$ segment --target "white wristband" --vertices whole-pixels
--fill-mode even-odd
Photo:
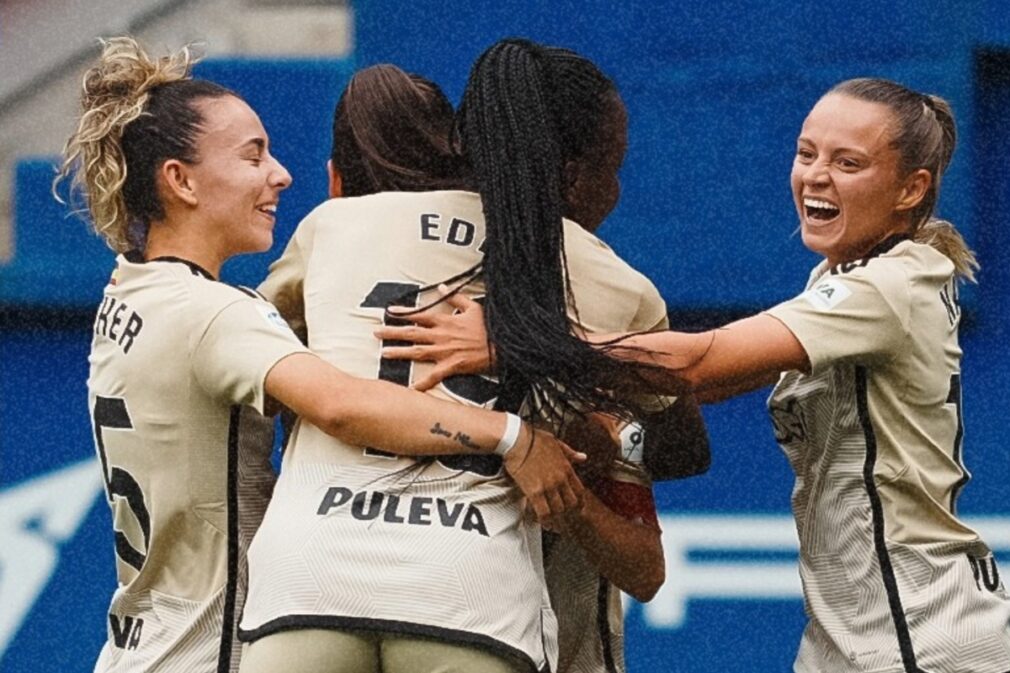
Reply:
[[[520,417],[512,413],[506,413],[506,425],[505,430],[498,444],[494,450],[494,454],[504,457],[513,449],[519,438],[522,423]]]

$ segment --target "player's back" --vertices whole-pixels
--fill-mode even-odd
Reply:
[[[260,519],[273,480],[269,464],[270,426],[253,408],[233,406],[208,392],[193,374],[195,353],[204,352],[206,328],[220,310],[237,301],[251,300],[243,291],[201,276],[198,268],[182,262],[147,262],[130,255],[120,258],[95,319],[88,388],[96,444],[112,512],[118,583],[108,616],[109,639],[95,669],[101,671],[184,670],[198,672],[230,669],[234,613],[241,594],[238,563],[239,528],[248,532]],[[245,432],[264,433],[263,451],[238,457],[238,436]]]
[[[405,386],[427,366],[380,360],[381,343],[372,334],[384,322],[387,305],[418,306],[432,302],[438,295],[432,288],[423,294],[418,292],[475,266],[481,259],[480,247],[484,240],[484,227],[479,196],[470,192],[447,191],[443,192],[386,192],[364,197],[335,199],[320,205],[299,228],[306,270],[304,283],[305,317],[311,346],[318,355],[356,376],[385,379]],[[462,291],[471,297],[483,294],[482,282],[469,282]],[[464,397],[459,400],[482,405],[491,401],[487,394],[472,400]]]
[[[398,322],[384,310],[392,304],[411,307],[428,306],[439,297],[433,286],[474,268],[482,261],[485,229],[480,195],[466,191],[387,192],[361,197],[332,199],[319,206],[300,224],[285,253],[271,269],[270,276],[260,289],[280,306],[284,295],[298,293],[312,351],[352,375],[386,380],[405,385],[424,375],[431,364],[381,359],[382,344],[372,333],[385,322]],[[666,323],[665,305],[651,282],[620,259],[600,240],[569,220],[564,221],[566,255],[576,307],[569,312],[590,333],[653,329]],[[496,401],[494,381],[483,377],[452,377],[432,391],[434,395],[467,404],[490,406]],[[300,462],[331,461],[333,439],[305,426],[285,459]],[[485,292],[482,277],[472,278],[461,288],[464,295],[478,298]],[[309,431],[321,441],[319,447],[301,435]],[[340,460],[352,460],[362,452],[357,449]],[[433,310],[452,311],[446,303]]]
[[[243,637],[253,640],[283,628],[356,627],[432,635],[449,640],[476,641],[526,656],[537,669],[554,658],[554,620],[544,586],[539,527],[523,520],[519,493],[495,456],[457,456],[426,460],[397,457],[335,440],[304,422],[292,433],[270,510],[250,551],[251,595],[243,621]],[[426,306],[438,297],[437,291],[417,292],[473,268],[481,261],[485,230],[480,196],[470,192],[388,193],[332,200],[318,207],[301,224],[260,290],[279,304],[302,302],[310,347],[324,359],[351,374],[407,384],[427,366],[381,360],[382,343],[373,336],[391,303]],[[613,275],[616,256],[592,235],[565,221],[566,250],[573,273],[573,290],[627,315],[622,323],[643,311],[637,287],[626,301],[628,275]],[[493,404],[496,393],[495,381],[482,377],[453,377],[431,393],[466,404]],[[470,281],[462,291],[473,298],[483,294],[483,283]],[[604,314],[606,310],[588,306],[587,317]]]
[[[521,494],[504,472],[499,456],[456,456],[414,460],[335,440],[308,423],[298,423],[288,443],[278,484],[264,522],[250,550],[250,597],[242,622],[242,638],[253,640],[285,628],[362,628],[484,646],[526,659],[537,668],[554,659],[554,623],[542,577],[539,528],[526,523],[520,505]],[[316,209],[300,225],[261,289],[270,297],[292,294],[303,299],[309,346],[326,361],[353,375],[409,384],[412,366],[380,360],[382,343],[373,336],[390,304],[420,305],[438,297],[433,289],[419,296],[417,292],[478,264],[484,225],[478,196],[464,192],[387,193],[328,201]],[[497,386],[492,380],[473,376],[454,388],[453,382],[434,394],[468,404],[493,404]],[[469,296],[480,296],[483,286],[472,282],[464,290]]]

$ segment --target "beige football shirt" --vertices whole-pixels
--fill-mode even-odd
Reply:
[[[559,653],[556,673],[620,673],[625,671],[624,652],[624,611],[621,591],[602,575],[577,543],[564,537],[554,536],[554,542],[545,555],[545,573],[552,605],[557,614]],[[570,276],[579,311],[580,323],[588,334],[655,331],[669,328],[666,304],[651,281],[618,257],[603,241],[580,229],[566,239],[566,247],[576,235],[580,242],[574,253],[567,249]],[[613,466],[610,477],[612,485],[630,485],[641,492],[638,498],[651,510],[651,518],[655,520],[655,506],[652,497],[652,483],[642,464],[643,432],[638,424],[625,427],[621,434],[622,454]],[[609,253],[605,276],[599,273],[600,254],[586,254],[587,249]],[[663,399],[661,404],[672,404],[676,398]],[[629,513],[618,511],[624,517]]]
[[[1001,582],[981,581],[996,572],[990,549],[956,515],[957,496],[970,476],[963,463],[959,327],[960,318],[953,264],[930,246],[893,238],[868,258],[832,268],[823,263],[814,269],[805,293],[767,311],[791,329],[808,354],[812,373],[787,372],[768,400],[776,436],[797,474],[792,503],[800,540],[800,568],[809,620],[796,662],[799,673],[829,670],[840,673],[861,671],[970,670],[976,673],[1003,673],[1010,668],[1010,602]]]
[[[251,588],[242,624],[243,638],[254,639],[293,625],[354,628],[366,625],[392,632],[427,635],[482,646],[524,658],[537,668],[556,661],[556,624],[544,586],[539,527],[523,519],[519,493],[495,456],[451,456],[427,460],[399,457],[332,439],[307,423],[299,423],[288,446],[274,498],[250,552]],[[380,194],[331,200],[317,207],[301,224],[260,289],[292,320],[303,315],[311,348],[327,361],[354,375],[388,380],[407,385],[430,365],[383,360],[373,331],[384,322],[387,305],[425,306],[438,297],[436,290],[421,291],[480,263],[485,228],[479,195],[465,191]],[[652,327],[666,318],[656,289],[594,236],[565,221],[566,248],[579,315],[593,330],[633,323]],[[454,376],[431,394],[467,405],[492,406],[498,393],[493,378]],[[462,289],[471,298],[484,294],[483,283],[474,280]]]
[[[244,589],[243,550],[264,511],[273,480],[269,459],[273,426],[260,414],[265,400],[264,379],[273,365],[286,356],[305,351],[274,308],[255,293],[212,280],[198,267],[179,260],[149,261],[132,254],[118,257],[116,271],[105,293],[94,324],[88,391],[96,445],[112,514],[118,582],[108,615],[108,637],[95,670],[133,672],[156,670],[219,672],[237,668],[232,639]],[[260,449],[238,452],[240,436],[251,433],[260,440],[242,444]]]

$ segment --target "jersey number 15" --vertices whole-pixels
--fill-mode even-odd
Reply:
[[[385,325],[396,326],[409,325],[409,321],[389,316],[385,309],[391,306],[417,307],[421,285],[416,283],[386,281],[377,283],[360,304],[360,308],[382,308],[384,312],[383,321]],[[461,400],[475,405],[484,406],[494,401],[498,395],[498,383],[481,376],[468,375],[448,377],[441,385],[448,393]],[[498,473],[501,468],[501,459],[497,456],[461,454],[457,456],[442,456],[437,460],[449,469],[462,470],[489,477]],[[410,384],[413,362],[406,360],[391,360],[379,357],[378,379],[406,386]],[[365,449],[366,455],[381,457],[396,458],[393,454],[370,447]],[[381,348],[410,345],[408,341],[382,340]]]

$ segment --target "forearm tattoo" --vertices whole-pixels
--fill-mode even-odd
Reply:
[[[453,441],[470,450],[477,451],[482,447],[472,441],[469,435],[465,433],[457,431],[455,435],[450,431],[443,428],[439,422],[436,422],[429,432],[432,434],[449,438],[451,437]]]

